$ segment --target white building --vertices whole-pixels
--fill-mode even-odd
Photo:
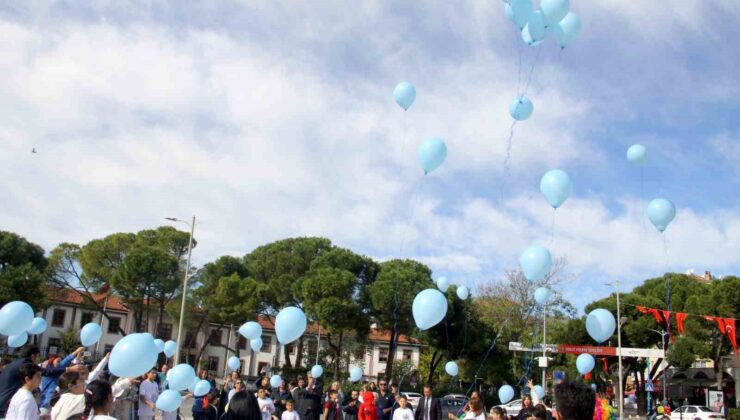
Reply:
[[[119,326],[124,332],[158,331],[157,337],[165,341],[177,339],[177,322],[165,314],[160,328],[156,329],[157,315],[154,310],[150,313],[148,328],[134,328],[134,315],[117,296],[111,296],[106,300],[105,295],[92,295],[101,306],[105,305],[108,318],[102,317],[100,311],[82,304],[83,299],[75,292],[68,290],[52,294],[52,305],[37,315],[46,319],[49,327],[45,332],[36,337],[36,343],[44,355],[60,353],[61,335],[71,327],[78,329],[90,322],[102,323],[102,337],[97,345],[89,351],[103,354],[111,350],[118,340],[123,337],[118,330]],[[235,325],[231,331],[229,326],[210,324],[208,328],[212,343],[217,342],[233,349],[238,346],[242,363],[242,375],[257,376],[263,367],[280,365],[284,359],[283,351],[290,351],[291,362],[295,363],[297,348],[293,346],[282,347],[278,345],[272,320],[261,316],[258,320],[263,329],[262,339],[263,345],[259,352],[252,351],[247,340],[239,335]],[[374,328],[369,333],[368,348],[362,353],[365,358],[357,363],[364,366],[365,377],[376,378],[384,373],[389,351],[389,331]],[[226,360],[233,355],[225,347],[208,344],[205,348],[201,357],[207,369],[219,377],[224,375]],[[199,331],[192,341],[192,331],[184,331],[182,347],[189,343],[190,347],[181,349],[180,360],[195,364],[198,353],[208,338],[203,331]],[[397,360],[410,360],[414,367],[418,367],[421,345],[411,337],[401,336],[398,341]],[[304,344],[319,339],[319,326],[309,325],[304,336]],[[301,363],[308,368],[313,365],[313,360],[305,360]],[[325,344],[322,339],[322,349]]]

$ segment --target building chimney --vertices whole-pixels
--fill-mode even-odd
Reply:
[[[704,278],[707,280],[712,280],[712,275],[710,271],[705,271]]]

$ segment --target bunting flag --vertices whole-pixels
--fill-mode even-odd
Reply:
[[[685,330],[684,323],[688,316],[695,316],[703,318],[710,322],[716,323],[717,327],[722,335],[726,336],[737,354],[738,348],[736,330],[736,318],[725,318],[708,315],[700,315],[681,312],[675,312],[677,327],[679,334],[684,334]],[[668,331],[671,342],[675,341],[668,326],[670,321],[671,311],[661,309],[649,308],[643,306],[626,304],[629,306],[634,306],[638,312],[647,315],[652,315],[660,326],[664,325]]]
[[[605,357],[601,359],[602,361],[603,367],[603,371],[608,374],[609,372],[608,358]]]
[[[680,312],[676,312],[676,317],[677,327],[679,334],[683,335],[685,332],[684,326],[684,322],[687,317],[687,313]]]
[[[726,318],[722,321],[724,321],[724,325],[725,329],[724,332],[731,344],[736,354],[738,350],[737,344],[735,319],[731,318]]]

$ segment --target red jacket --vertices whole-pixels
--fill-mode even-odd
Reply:
[[[363,403],[360,405],[358,413],[358,420],[378,420],[377,411],[377,407],[374,400],[374,396],[373,392],[364,392],[362,396],[363,396]]]

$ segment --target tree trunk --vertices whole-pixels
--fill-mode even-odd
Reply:
[[[442,359],[442,355],[436,349],[432,356],[432,360],[430,361],[429,368],[429,372],[428,376],[427,381],[428,384],[433,385],[434,383],[433,378],[434,380],[434,374],[436,370],[437,366]],[[439,360],[437,357],[439,354]]]
[[[391,335],[389,345],[389,349],[388,358],[386,363],[385,376],[388,380],[392,380],[393,376],[393,370],[396,352],[397,346],[398,334],[395,324],[391,329]]]
[[[339,380],[339,371],[341,355],[340,346],[336,345],[331,342],[331,335],[327,333],[326,340],[333,354],[334,376],[333,375],[334,380]]]
[[[304,341],[303,337],[302,336],[298,341],[297,347],[296,350],[296,355],[295,366],[299,368],[302,364],[303,349]]]
[[[637,400],[638,408],[638,414],[643,415],[647,412],[646,408],[647,404],[646,398],[647,392],[645,392],[645,385],[646,383],[644,375],[644,369],[638,369],[637,374],[639,375],[638,384],[643,384],[637,388],[637,392],[639,392]]]
[[[290,359],[290,355],[284,345],[283,347],[284,352],[283,350],[285,360],[284,367],[286,367],[290,369],[292,368],[292,364]]]

